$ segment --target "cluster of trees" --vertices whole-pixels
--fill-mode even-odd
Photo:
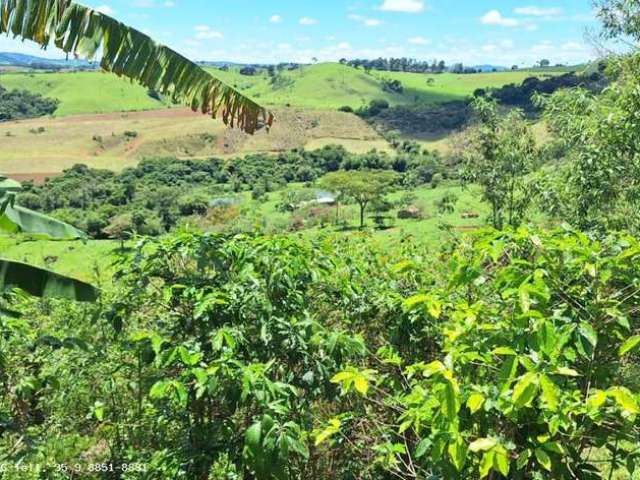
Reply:
[[[380,58],[372,60],[366,59],[358,59],[348,60],[344,58],[340,60],[341,64],[350,66],[357,69],[362,68],[367,71],[373,70],[384,71],[404,72],[425,73],[443,73],[447,71],[447,67],[445,61],[441,60],[425,61],[421,61],[414,59],[403,57],[401,58]]]
[[[39,94],[31,93],[25,90],[7,90],[0,85],[0,122],[30,118],[34,118],[52,114],[57,110],[59,103],[57,99],[47,98]]]
[[[588,74],[577,74],[573,72],[541,79],[537,77],[529,77],[520,84],[509,84],[499,88],[489,89],[479,89],[474,92],[474,97],[481,97],[488,96],[497,100],[503,105],[520,108],[528,112],[541,111],[535,101],[536,95],[549,95],[559,90],[580,87],[599,94],[609,84],[609,78],[601,71]]]
[[[28,185],[18,197],[19,204],[34,210],[43,212],[70,223],[87,232],[93,238],[119,238],[127,232],[154,236],[172,230],[186,217],[206,214],[213,199],[243,191],[251,190],[254,199],[263,198],[265,194],[278,190],[293,182],[314,182],[330,172],[377,170],[399,173],[398,183],[407,187],[430,183],[435,175],[445,172],[439,155],[416,148],[401,150],[395,155],[374,151],[364,154],[352,154],[340,146],[327,146],[315,151],[296,150],[277,155],[257,154],[225,161],[219,159],[178,161],[172,158],[142,161],[138,166],[126,169],[119,173],[77,165],[40,186]]]

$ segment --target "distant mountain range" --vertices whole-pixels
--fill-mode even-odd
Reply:
[[[71,59],[67,60],[63,59],[51,59],[28,55],[18,53],[0,52],[0,66],[9,66],[31,68],[63,69],[67,68],[71,69],[78,68],[97,68],[96,64],[83,60]]]

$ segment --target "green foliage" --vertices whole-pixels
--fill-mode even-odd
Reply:
[[[608,473],[591,460],[590,451],[603,448],[612,453],[608,468],[633,473],[637,460],[639,398],[637,382],[624,374],[628,364],[623,355],[639,345],[635,338],[624,341],[639,328],[635,312],[636,293],[619,300],[627,285],[636,283],[640,274],[634,260],[640,251],[637,240],[626,236],[611,236],[599,243],[571,230],[542,234],[522,230],[511,233],[486,232],[452,253],[447,279],[441,289],[406,299],[405,307],[437,322],[441,343],[438,354],[423,356],[396,355],[390,362],[386,353],[370,364],[389,365],[366,381],[377,385],[375,394],[362,387],[359,411],[368,426],[394,425],[375,435],[381,446],[398,444],[377,461],[400,478],[412,477],[414,471],[421,477],[482,479],[499,473],[510,478],[608,478]],[[361,377],[357,370],[346,371],[335,378],[345,382]],[[381,405],[387,406],[372,419],[371,409]]]
[[[627,229],[636,233],[639,227],[637,211],[640,190],[633,179],[638,178],[638,147],[640,139],[635,123],[640,101],[638,93],[638,74],[640,70],[640,57],[636,54],[615,63],[618,78],[603,95],[597,96],[583,89],[564,91],[542,100],[546,108],[546,118],[552,130],[567,151],[566,161],[558,169],[550,170],[538,180],[538,192],[542,209],[583,229],[598,228]]]
[[[390,172],[360,171],[341,171],[327,174],[321,181],[321,185],[326,189],[341,196],[341,200],[346,201],[352,200],[357,203],[360,209],[360,228],[364,228],[365,224],[365,213],[368,206],[372,203],[381,200],[384,194],[389,192],[394,183],[397,181],[396,175]]]
[[[25,90],[13,90],[9,91],[0,85],[0,122],[38,117],[53,114],[57,109],[59,102],[56,100],[44,97],[38,94],[31,93]]]
[[[403,176],[405,186],[414,187],[430,182],[435,174],[445,171],[439,155],[418,151],[404,152],[394,157],[374,151],[361,155],[351,154],[339,146],[328,146],[314,151],[297,150],[277,155],[251,155],[226,161],[219,159],[178,161],[170,158],[141,161],[137,167],[126,169],[119,173],[77,165],[39,186],[30,186],[17,197],[17,203],[24,207],[34,209],[75,225],[96,239],[121,238],[120,234],[112,235],[117,230],[153,235],[169,231],[183,221],[197,220],[207,217],[216,198],[232,196],[237,192],[251,190],[255,199],[263,199],[267,193],[281,189],[287,184],[297,182],[313,182],[329,172],[340,170],[384,170],[396,172]],[[293,203],[299,203],[305,199],[298,199]]]
[[[483,187],[483,199],[489,203],[492,209],[491,224],[499,230],[506,226],[517,227],[522,221],[531,201],[526,178],[535,168],[537,155],[535,141],[532,132],[519,111],[512,111],[504,117],[499,116],[496,103],[478,97],[475,101],[475,107],[480,120],[480,125],[474,133],[471,151],[467,153],[463,167],[463,178],[468,182],[477,183]]]

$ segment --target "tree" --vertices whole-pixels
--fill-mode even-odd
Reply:
[[[597,15],[603,23],[603,36],[610,39],[627,36],[636,39],[640,38],[640,0],[596,0],[596,7]]]
[[[101,54],[100,65],[102,69],[131,79],[152,90],[188,105],[194,110],[216,117],[219,113],[225,123],[252,133],[260,126],[260,119],[270,126],[273,121],[273,115],[266,111],[263,107],[213,76],[199,66],[168,47],[157,43],[146,35],[100,12],[68,0],[0,0],[0,34],[4,33],[34,41],[46,49],[51,42],[68,54],[89,59]]]
[[[479,117],[480,124],[472,140],[472,148],[464,160],[463,171],[463,178],[468,182],[478,183],[483,188],[483,199],[491,205],[491,224],[498,229],[502,229],[506,224],[515,227],[519,225],[531,201],[527,191],[526,177],[533,169],[536,156],[535,139],[520,110],[515,110],[503,117],[499,114],[496,103],[479,96],[474,101],[474,106]]]
[[[334,193],[338,193],[343,199],[352,199],[357,203],[360,209],[360,228],[364,228],[365,224],[365,213],[368,206],[375,201],[379,201],[390,188],[396,179],[396,175],[391,172],[373,171],[340,171],[330,173],[321,179],[321,183],[322,187]]]
[[[539,65],[541,68],[545,68],[550,66],[551,64],[550,60],[546,59],[543,59],[539,61]]]
[[[626,229],[636,233],[640,232],[640,186],[638,182],[640,175],[640,139],[637,126],[637,113],[640,109],[640,100],[638,93],[640,86],[640,55],[636,54],[611,65],[617,70],[618,78],[606,91],[597,96],[584,89],[562,90],[543,100],[545,115],[551,131],[559,141],[562,148],[570,152],[566,162],[539,181],[538,193],[544,210],[582,229]]]

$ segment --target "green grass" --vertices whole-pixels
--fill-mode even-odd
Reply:
[[[9,89],[24,89],[60,100],[60,106],[54,115],[61,116],[89,113],[109,113],[113,112],[156,109],[166,107],[163,103],[150,97],[145,89],[141,87],[115,75],[99,72],[61,72],[59,73],[12,73],[0,75],[0,85]]]
[[[3,258],[35,265],[69,276],[101,285],[103,281],[107,281],[113,272],[112,266],[117,252],[120,247],[120,242],[114,241],[56,241],[32,240],[19,236],[7,236],[0,234],[0,256]]]
[[[392,105],[405,105],[417,103],[435,103],[463,99],[472,94],[476,88],[499,87],[509,83],[519,83],[529,76],[551,74],[551,70],[487,73],[467,75],[444,74],[434,75],[408,73],[378,72],[367,74],[362,70],[334,63],[304,66],[297,70],[281,72],[276,83],[264,72],[252,77],[240,75],[238,68],[225,71],[213,68],[209,69],[212,74],[265,105],[282,106],[288,105],[320,110],[335,109],[347,105],[357,109],[375,99],[385,99]],[[64,116],[86,113],[105,113],[166,108],[166,104],[149,97],[145,89],[115,75],[98,72],[65,72],[61,73],[5,73],[0,76],[0,85],[10,89],[24,89],[58,99],[62,102],[55,116]],[[385,77],[401,80],[405,89],[402,94],[386,92],[382,90],[382,81]]]
[[[423,220],[394,220],[392,227],[386,230],[375,230],[371,219],[367,219],[367,229],[372,235],[372,240],[383,246],[391,248],[401,239],[410,236],[422,244],[435,248],[451,234],[460,234],[484,226],[488,211],[487,205],[478,202],[479,192],[477,188],[464,189],[458,186],[444,186],[434,189],[426,187],[413,191],[417,197],[415,204],[424,211]],[[108,281],[113,271],[113,263],[120,247],[120,241],[55,241],[31,240],[25,237],[0,234],[0,257],[42,266],[56,272],[101,285]],[[244,225],[262,227],[266,232],[282,231],[293,216],[301,216],[301,212],[285,213],[276,210],[283,191],[269,193],[267,201],[253,201],[249,192],[240,193],[245,214],[250,220]],[[341,206],[340,215],[353,229],[345,230],[331,225],[301,231],[300,235],[311,238],[326,234],[357,235],[358,213],[357,206]],[[459,197],[455,212],[439,216],[434,203],[447,193],[454,193]],[[477,212],[481,217],[474,219],[462,219],[463,212]],[[395,192],[388,197],[396,201],[406,192]],[[303,189],[303,184],[290,184],[289,189]],[[442,225],[451,225],[451,232],[442,229]],[[395,217],[398,211],[394,210],[389,215]]]
[[[274,86],[266,73],[252,77],[240,75],[237,70],[221,71],[217,69],[209,70],[215,75],[259,101],[269,105],[289,105],[316,109],[335,108],[346,105],[356,108],[368,103],[374,99],[385,99],[392,105],[405,105],[417,103],[438,103],[454,100],[460,100],[472,95],[477,88],[500,87],[510,83],[520,83],[525,79],[533,75],[555,74],[551,71],[538,70],[534,73],[530,71],[514,71],[461,75],[447,73],[439,75],[397,72],[381,72],[373,71],[369,73],[336,63],[325,63],[311,66],[305,66],[298,70],[281,72],[281,84]],[[382,91],[382,82],[384,78],[400,80],[405,88],[402,94],[386,92]]]

